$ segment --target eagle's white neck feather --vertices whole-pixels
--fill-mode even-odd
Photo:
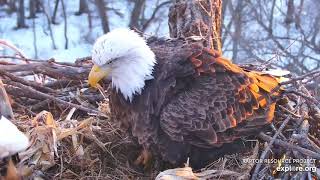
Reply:
[[[92,56],[93,62],[97,65],[102,67],[106,66],[110,66],[112,70],[111,73],[112,83],[112,87],[116,88],[116,90],[121,92],[126,99],[132,101],[134,94],[141,94],[142,91],[145,85],[145,81],[153,78],[152,72],[156,63],[155,55],[147,44],[145,40],[140,36],[132,30],[126,29],[120,28],[122,29],[116,29],[98,38],[96,42],[93,47]]]

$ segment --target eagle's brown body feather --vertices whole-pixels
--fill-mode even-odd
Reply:
[[[111,114],[126,127],[144,148],[152,151],[154,155],[161,154],[161,158],[172,163],[181,163],[186,161],[188,157],[193,158],[194,149],[213,149],[230,142],[243,136],[248,136],[260,130],[273,119],[276,99],[280,94],[277,78],[257,72],[251,72],[243,69],[223,58],[217,53],[194,44],[183,44],[183,40],[165,41],[158,40],[148,43],[157,56],[157,63],[154,73],[154,79],[147,81],[141,95],[136,95],[131,103],[125,100],[122,95],[115,90],[110,94]],[[167,53],[159,52],[163,50],[167,49]]]

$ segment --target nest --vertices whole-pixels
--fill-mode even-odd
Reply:
[[[14,123],[24,132],[28,135],[32,145],[24,152],[19,153],[20,161],[15,164],[20,176],[28,178],[57,179],[84,179],[88,178],[103,179],[140,179],[149,178],[164,179],[168,178],[175,179],[250,179],[289,178],[298,179],[302,178],[315,179],[320,178],[320,116],[319,101],[313,96],[314,92],[306,88],[306,84],[314,81],[315,77],[320,76],[320,71],[316,71],[300,76],[291,78],[282,84],[285,88],[284,102],[277,106],[275,118],[268,132],[262,132],[254,139],[244,139],[254,141],[254,145],[247,152],[224,156],[200,170],[194,171],[186,161],[186,166],[168,170],[155,168],[148,172],[144,172],[132,166],[130,162],[137,157],[140,147],[129,138],[119,127],[117,122],[111,122],[108,99],[108,90],[98,92],[90,90],[86,84],[86,79],[92,65],[89,58],[78,59],[73,63],[58,63],[54,59],[44,60],[27,59],[19,49],[5,42],[0,42],[5,46],[12,49],[17,53],[13,56],[0,56],[0,76],[4,83],[4,87],[9,95],[15,114]]]

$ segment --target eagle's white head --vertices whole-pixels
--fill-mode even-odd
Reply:
[[[112,81],[112,87],[116,88],[116,90],[121,92],[126,99],[132,101],[134,94],[140,94],[145,85],[145,80],[151,79],[153,78],[152,73],[156,62],[155,55],[142,37],[132,30],[121,28],[120,29],[116,29],[98,38],[93,46],[92,55],[92,60],[94,64],[89,75],[88,80],[91,86],[95,87],[100,80],[104,78],[110,77]]]

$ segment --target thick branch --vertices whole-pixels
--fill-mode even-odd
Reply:
[[[200,1],[196,0],[176,0],[170,9],[169,18],[169,22],[170,36],[174,38],[183,38],[187,39],[194,36],[201,36],[204,40],[204,46],[216,49],[216,50],[221,51],[221,16],[222,0],[204,0]]]
[[[32,71],[36,74],[40,73],[56,79],[60,79],[65,78],[63,79],[81,80],[86,79],[89,73],[90,69],[90,67],[80,67],[62,66],[54,63],[48,62],[41,62],[37,63],[33,63],[25,64],[13,65],[7,66],[9,65],[0,65],[0,69],[5,71],[12,72]]]

